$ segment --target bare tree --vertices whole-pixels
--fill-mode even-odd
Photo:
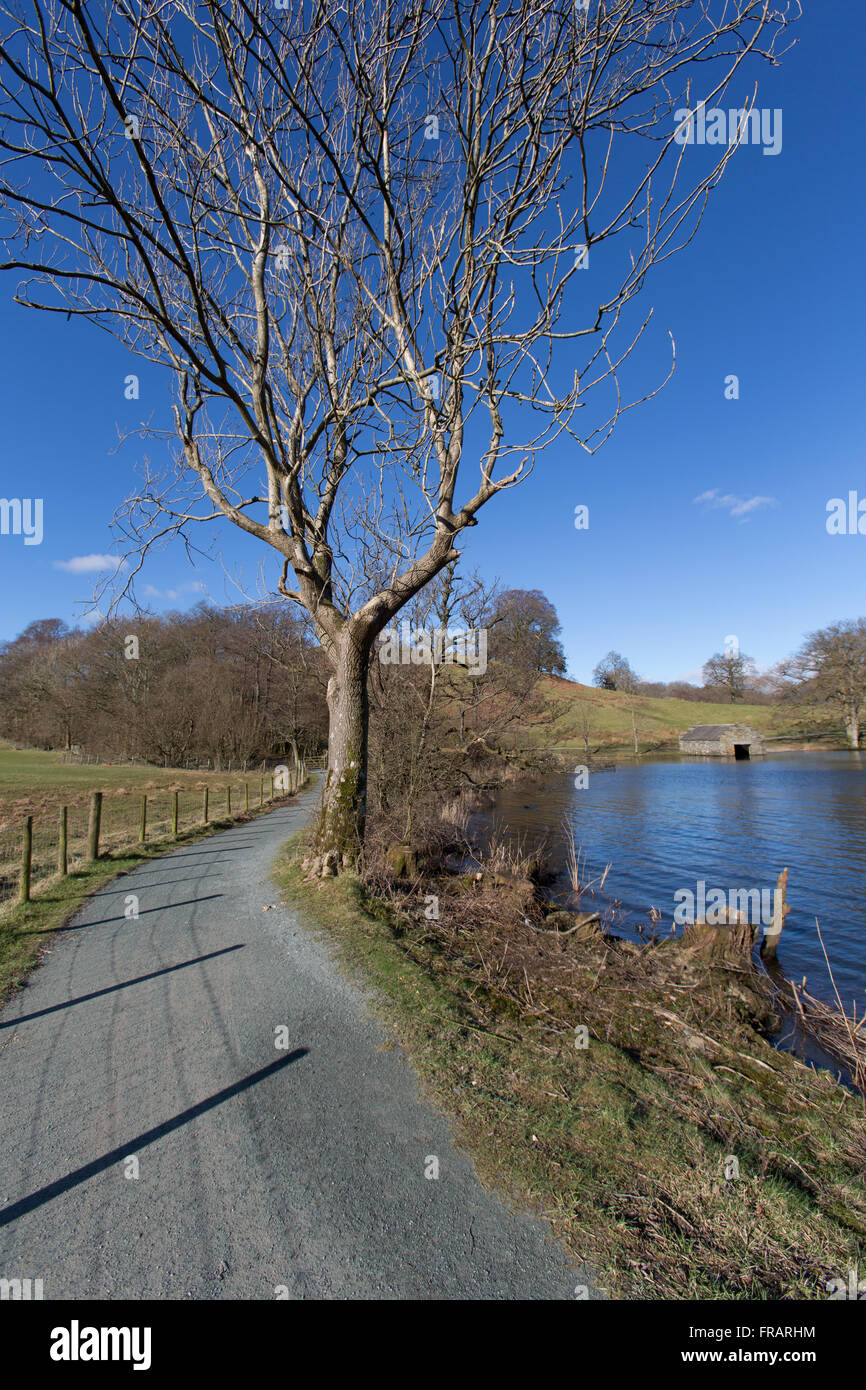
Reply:
[[[752,658],[737,650],[714,653],[702,667],[704,686],[724,691],[731,704],[744,698],[751,680],[757,675],[757,669]]]
[[[624,313],[651,268],[688,242],[738,140],[705,161],[677,139],[676,107],[713,103],[752,58],[771,57],[791,14],[763,0],[604,0],[585,9],[569,0],[318,0],[290,11],[252,0],[177,0],[170,6],[140,6],[132,0],[1,0],[0,91],[3,226],[22,304],[89,320],[119,337],[133,353],[169,368],[174,382],[177,473],[145,478],[123,521],[141,564],[150,546],[222,517],[276,552],[283,565],[277,591],[307,608],[331,665],[329,766],[321,833],[323,846],[353,856],[365,828],[369,658],[378,633],[457,554],[456,541],[488,501],[526,479],[540,450],[565,432],[591,455],[633,404],[621,387],[621,366],[647,326]],[[578,429],[578,413],[601,383],[599,419]]]
[[[578,724],[584,744],[584,754],[588,759],[589,753],[589,740],[593,731],[594,713],[591,703],[585,698],[579,698],[574,701],[573,708],[577,714]]]
[[[796,655],[775,669],[782,688],[794,692],[800,699],[824,701],[838,712],[844,721],[849,744],[852,749],[859,749],[861,716],[866,700],[866,618],[837,622],[808,635]]]
[[[637,684],[638,678],[627,659],[618,652],[611,650],[601,659],[594,669],[593,674],[593,684],[600,688],[608,690],[624,690]]]
[[[640,689],[640,678],[631,667],[628,662],[624,662],[624,668],[619,671],[619,682],[616,688],[625,694],[631,720],[633,739],[633,749],[636,757],[639,753],[639,743],[637,721],[637,699]]]
[[[187,613],[108,620],[87,631],[69,632],[57,619],[32,624],[15,641],[0,644],[0,734],[50,747],[78,745],[104,757],[140,757],[174,766],[206,757],[216,768],[231,760],[245,767],[263,759],[283,758],[290,747],[297,758],[320,750],[327,725],[321,648],[282,601],[269,607],[218,609],[202,604]]]
[[[494,656],[538,673],[564,676],[567,668],[566,658],[559,638],[561,627],[554,605],[538,590],[506,590],[498,596],[493,617],[495,626],[491,634],[491,651]]]

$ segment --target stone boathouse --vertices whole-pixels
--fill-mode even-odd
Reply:
[[[695,725],[679,736],[679,747],[682,752],[695,755],[747,759],[765,754],[764,736],[744,724]]]

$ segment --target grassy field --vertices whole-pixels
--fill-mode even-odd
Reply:
[[[103,792],[100,851],[117,855],[140,842],[143,801],[146,796],[144,842],[162,841],[172,835],[176,802],[179,832],[191,832],[206,821],[230,820],[231,816],[255,810],[272,799],[271,774],[186,771],[145,767],[63,764],[60,753],[15,749],[6,744],[0,745],[0,912],[6,913],[19,890],[25,819],[32,816],[32,878],[34,885],[52,878],[57,872],[60,843],[61,808],[66,807],[68,868],[82,870],[87,858],[87,825],[92,791]]]
[[[27,814],[39,815],[64,805],[85,805],[93,790],[117,793],[181,789],[200,790],[206,786],[223,787],[230,783],[235,786],[245,778],[243,773],[217,773],[120,765],[92,765],[64,764],[60,751],[20,750],[0,741],[0,832]],[[245,780],[257,783],[258,774],[250,771]]]
[[[843,734],[826,710],[782,705],[721,704],[638,696],[634,700],[640,751],[677,747],[678,735],[695,724],[745,723],[773,739],[795,743],[814,741],[844,745]],[[546,706],[545,717],[524,727],[513,740],[522,746],[583,748],[583,706],[589,710],[589,749],[632,749],[632,720],[629,697],[620,692],[602,690],[555,678],[543,680],[542,693]]]
[[[215,804],[229,786],[236,792],[248,783],[251,798],[257,802],[262,780],[259,771],[209,772],[109,764],[93,765],[64,764],[60,751],[20,750],[0,741],[0,833],[19,826],[25,816],[54,817],[62,805],[79,810],[88,807],[92,791],[101,790],[110,799],[128,798],[131,806],[145,793],[166,797],[175,790],[198,796],[207,786]],[[269,773],[264,779],[266,792],[270,782]]]

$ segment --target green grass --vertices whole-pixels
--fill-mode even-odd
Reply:
[[[248,796],[251,811],[270,796],[271,777],[257,772],[204,772],[143,767],[63,765],[60,753],[16,749],[0,744],[0,913],[5,913],[19,881],[25,820],[33,817],[33,884],[54,876],[58,861],[62,807],[66,813],[69,868],[80,868],[87,854],[87,828],[92,791],[103,792],[100,849],[105,852],[122,853],[139,842],[143,798],[146,797],[146,841],[161,841],[171,834],[176,793],[180,831],[195,830],[203,818],[203,792],[208,791],[210,820],[241,812]]]
[[[826,709],[780,705],[752,705],[745,703],[710,703],[641,696],[636,696],[635,707],[640,750],[676,748],[679,734],[696,724],[744,723],[771,737],[798,743],[815,739],[844,746],[844,735]],[[621,692],[601,690],[558,679],[543,679],[540,693],[547,707],[546,719],[526,725],[515,741],[525,740],[526,746],[583,748],[582,704],[590,707],[589,748],[629,749],[633,748],[630,700]]]
[[[62,762],[62,752],[57,750],[19,749],[0,742],[0,794],[10,794],[35,789],[63,787],[73,790],[107,789],[113,786],[144,785],[156,777],[192,779],[204,774],[121,765],[86,765]]]
[[[64,803],[77,804],[86,802],[92,790],[111,791],[185,788],[194,789],[209,786],[223,787],[229,783],[235,785],[245,779],[257,784],[258,772],[207,772],[122,765],[86,765],[62,763],[62,752],[31,749],[18,750],[0,741],[0,823],[22,813],[36,814]]]
[[[496,973],[503,946],[494,954],[457,912],[450,922],[412,922],[369,896],[355,877],[306,882],[291,846],[276,873],[283,892],[331,945],[347,973],[374,987],[377,1012],[410,1056],[432,1101],[449,1113],[483,1180],[513,1202],[545,1216],[574,1255],[596,1272],[600,1286],[613,1297],[660,1299],[812,1299],[826,1297],[824,1282],[863,1258],[866,1219],[863,1173],[866,1144],[862,1105],[825,1073],[815,1074],[738,1023],[726,1035],[724,992],[705,1005],[693,986],[673,987],[674,1004],[649,976],[628,988],[593,960],[577,1016],[564,996],[532,978],[531,1003]],[[722,1040],[722,1052],[708,1055],[690,1049],[665,1021],[684,1001]],[[574,1048],[574,1025],[585,1018],[591,1028],[592,1043],[585,1053]],[[731,1152],[739,1156],[741,1179],[726,1182],[723,1165]],[[580,968],[581,947],[570,942],[566,949]],[[501,934],[519,951],[514,929]]]

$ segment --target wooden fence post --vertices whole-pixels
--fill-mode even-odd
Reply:
[[[259,802],[260,808],[264,803],[264,778],[262,777],[260,781],[260,798]]]
[[[227,817],[231,818],[232,813],[231,806],[231,788],[229,785],[226,790]]]
[[[102,797],[102,792],[96,791],[92,794],[89,816],[88,829],[88,859],[93,861],[99,858],[99,845],[101,821]]]
[[[172,833],[176,839],[178,835],[179,815],[179,793],[176,789],[173,794],[172,823]]]
[[[141,808],[139,838],[139,842],[143,844],[146,840],[147,808],[147,794],[142,794]]]
[[[68,807],[63,805],[60,812],[58,855],[58,874],[65,876],[68,872]]]
[[[25,903],[30,901],[31,872],[32,856],[32,832],[33,816],[28,816],[24,823],[24,835],[23,839],[19,896],[20,902]]]
[[[271,780],[271,787],[270,798],[271,800],[275,799],[276,791],[276,782],[275,777],[272,773]]]
[[[206,785],[203,792],[203,800],[202,823],[207,825],[208,819],[208,807],[209,789]]]
[[[244,787],[244,811],[247,812],[249,811],[249,784],[245,780]]]

